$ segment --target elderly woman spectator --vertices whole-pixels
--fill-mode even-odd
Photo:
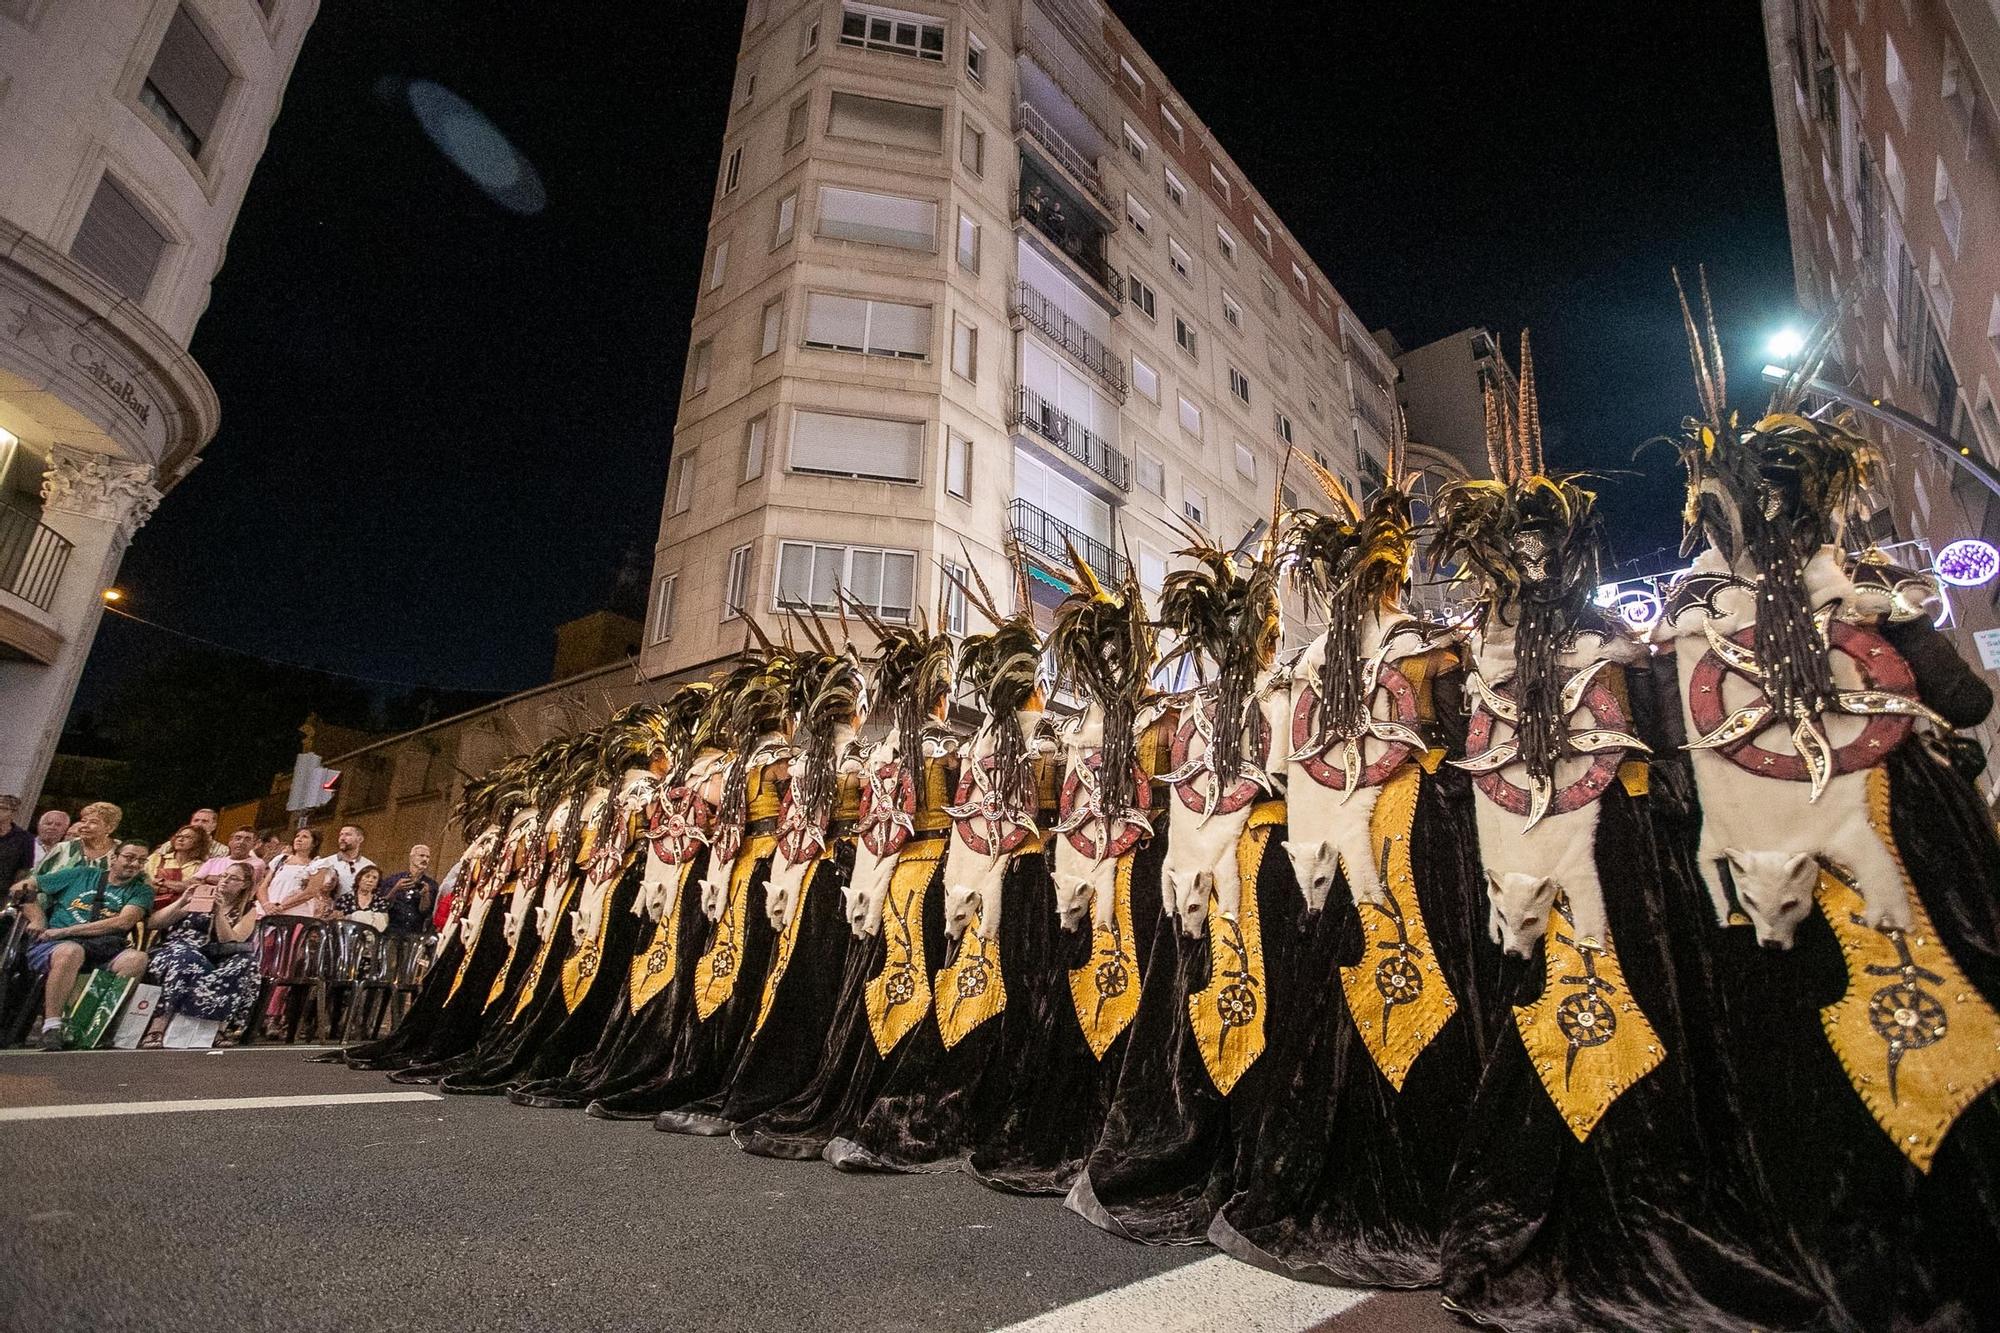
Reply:
[[[258,964],[251,938],[257,927],[256,903],[249,863],[232,861],[215,887],[189,882],[172,901],[152,912],[148,924],[155,932],[165,932],[164,942],[152,952],[149,971],[161,981],[162,995],[155,1027],[164,1030],[166,1015],[177,1013],[217,1021],[234,1030],[248,1021],[259,986]],[[144,1044],[157,1045],[157,1031],[146,1036]]]
[[[312,869],[320,844],[320,833],[303,827],[293,834],[289,850],[271,861],[257,890],[257,909],[260,915],[283,914],[310,917],[318,917],[329,894],[325,882],[315,882]]]
[[[37,865],[34,874],[39,876],[80,865],[106,871],[118,846],[114,836],[122,817],[122,809],[111,802],[97,801],[84,806],[75,822],[68,829],[69,837],[55,846]]]
[[[199,827],[189,824],[180,828],[167,843],[155,849],[148,858],[145,869],[146,876],[159,896],[177,893],[182,883],[196,878],[208,856],[208,837]]]
[[[383,878],[380,867],[369,865],[358,870],[350,888],[342,888],[336,883],[333,888],[332,909],[335,914],[352,919],[359,919],[379,929],[386,929],[388,897],[382,886]]]

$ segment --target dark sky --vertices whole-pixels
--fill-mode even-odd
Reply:
[[[555,623],[605,604],[625,551],[650,560],[741,15],[735,3],[552,5],[543,0],[339,0],[321,5],[192,347],[224,404],[220,434],[134,543],[121,576],[133,611],[176,629],[272,657],[392,681],[501,691],[545,679]],[[1114,6],[1363,318],[1412,346],[1468,325],[1533,330],[1554,466],[1624,467],[1641,440],[1674,426],[1691,401],[1668,265],[1708,263],[1743,383],[1751,379],[1755,336],[1791,310],[1791,275],[1761,29],[1756,4],[1331,4],[1308,7],[1127,0]],[[482,109],[538,170],[550,202],[538,217],[507,213],[446,162],[382,84],[397,79],[435,79]],[[1616,555],[1654,570],[1676,537],[1677,479],[1661,450],[1605,491]],[[78,698],[82,708],[171,638],[108,617]]]

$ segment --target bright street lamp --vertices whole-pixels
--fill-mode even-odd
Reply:
[[[1806,343],[1805,336],[1794,326],[1789,325],[1774,333],[1767,342],[1766,350],[1768,355],[1781,363],[1789,363],[1805,349]]]

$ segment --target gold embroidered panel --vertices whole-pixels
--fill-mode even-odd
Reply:
[[[938,972],[935,983],[935,1004],[943,1047],[949,1050],[980,1025],[1004,1012],[1007,1000],[998,938],[987,937],[977,914],[971,918],[960,939],[958,951],[951,963]]]
[[[629,1010],[635,1012],[642,1008],[671,983],[677,970],[678,956],[678,938],[685,886],[694,863],[687,861],[674,866],[674,883],[668,901],[668,909],[657,925],[651,945],[634,959],[628,975]]]
[[[926,961],[923,928],[923,896],[947,850],[946,839],[938,838],[904,845],[885,893],[881,928],[885,947],[883,966],[865,989],[865,1008],[878,1054],[885,1060],[929,1010],[932,1002],[931,976]]]
[[[697,961],[694,980],[696,1016],[702,1021],[711,1016],[733,995],[740,971],[749,918],[749,882],[756,865],[775,850],[775,838],[769,832],[746,837],[730,870],[726,902],[708,950]]]
[[[1928,1173],[1938,1147],[1960,1114],[2000,1078],[2000,1016],[1964,975],[1936,935],[1933,923],[1903,872],[1913,925],[1909,931],[1869,927],[1861,894],[1837,875],[1821,870],[1816,898],[1841,946],[1849,977],[1844,997],[1820,1012],[1827,1039],[1859,1096],[1884,1132],[1918,1169]],[[1868,773],[1869,822],[1902,868],[1889,823],[1889,783],[1886,769],[1878,767]]]
[[[543,933],[529,971],[520,988],[509,1021],[519,1018],[533,997],[548,961],[552,954],[560,920],[570,910],[580,883],[580,877],[572,876],[564,889]]]
[[[1208,919],[1208,943],[1211,956],[1210,983],[1187,1000],[1191,1025],[1205,1066],[1215,1087],[1226,1096],[1264,1051],[1268,998],[1260,931],[1257,877],[1274,830],[1287,819],[1283,801],[1266,801],[1255,806],[1236,847],[1240,885],[1239,911],[1234,918],[1224,915],[1212,894]]]
[[[1371,844],[1381,849],[1378,869],[1383,885],[1383,904],[1356,901],[1364,944],[1360,962],[1338,969],[1348,1013],[1378,1070],[1400,1092],[1412,1065],[1458,1009],[1433,950],[1417,896],[1412,867],[1411,836],[1422,778],[1418,766],[1405,764],[1381,789],[1370,823]]]
[[[1094,1056],[1100,1059],[1137,1013],[1140,990],[1140,976],[1134,949],[1131,904],[1134,853],[1118,856],[1114,880],[1112,924],[1108,927],[1093,924],[1092,950],[1084,965],[1069,971],[1069,985],[1080,1027]]]
[[[1584,1141],[1620,1095],[1665,1060],[1664,1046],[1627,987],[1608,926],[1602,949],[1576,943],[1567,898],[1558,892],[1545,941],[1545,989],[1532,1005],[1514,1008],[1516,1024],[1538,1078],[1578,1142]]]

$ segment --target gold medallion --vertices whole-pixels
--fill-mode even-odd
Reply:
[[[1100,1059],[1137,1013],[1140,989],[1140,976],[1134,950],[1131,906],[1132,852],[1117,857],[1111,926],[1093,925],[1092,950],[1084,965],[1069,971],[1069,984],[1079,1024],[1093,1055]]]

